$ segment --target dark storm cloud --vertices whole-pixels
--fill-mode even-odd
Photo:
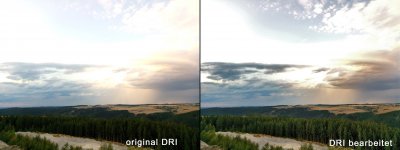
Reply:
[[[255,102],[260,103],[268,103],[272,101],[276,102],[272,97],[279,97],[287,95],[293,95],[291,89],[295,83],[290,83],[285,81],[269,79],[269,76],[276,73],[281,73],[297,69],[308,67],[303,65],[273,64],[251,63],[237,63],[215,62],[202,63],[201,73],[208,74],[207,78],[216,81],[229,81],[227,82],[202,82],[202,101],[208,104],[212,104],[221,103],[229,103],[228,105],[236,105],[240,103],[250,103],[246,105],[251,105]],[[267,101],[262,102],[263,99]],[[231,102],[227,102],[228,99]]]
[[[1,94],[0,101],[22,101],[31,100],[30,103],[34,97],[40,100],[55,100],[61,97],[74,96],[84,94],[89,92],[88,89],[90,86],[89,84],[73,82],[71,81],[65,81],[61,79],[53,79],[51,80],[43,80],[41,84],[18,83],[4,82],[0,82],[0,88],[7,89],[8,91]]]
[[[84,65],[69,65],[65,64],[49,63],[27,63],[15,62],[12,62],[8,63],[4,63],[0,64],[0,71],[8,73],[10,75],[6,78],[13,80],[20,80],[31,81],[40,79],[43,75],[59,72],[62,72],[66,74],[81,72],[85,69],[89,67],[93,67],[94,66]]]
[[[150,90],[152,94],[152,99],[148,102],[155,103],[199,103],[199,81],[200,77],[199,72],[199,56],[196,49],[196,52],[191,52],[173,51],[166,53],[162,53],[157,59],[153,59],[149,61],[145,64],[146,68],[140,67],[133,68],[128,71],[128,75],[126,79],[131,86],[135,89],[146,89]],[[175,57],[179,55],[179,58]]]
[[[154,89],[164,91],[186,90],[189,89],[198,89],[199,87],[199,76],[194,74],[190,75],[186,74],[182,74],[184,70],[165,69],[163,70],[157,71],[157,72],[142,79],[138,79],[130,80],[131,84],[136,87],[146,89]]]
[[[331,70],[328,68],[317,68],[319,69],[315,69],[314,68],[313,73],[318,73],[327,71]]]
[[[52,63],[21,63],[14,62],[10,63],[4,63],[0,64],[0,72],[7,74],[6,78],[10,79],[10,81],[4,82],[0,82],[0,102],[11,103],[22,103],[26,105],[44,106],[45,105],[69,105],[73,103],[80,103],[84,102],[84,95],[90,95],[91,84],[77,81],[74,81],[63,78],[64,75],[75,73],[84,72],[86,68],[95,67],[97,66],[83,65],[72,65]],[[60,99],[65,99],[67,100],[60,101]]]
[[[128,79],[131,85],[138,88],[147,89],[152,89],[165,92],[166,91],[188,90],[199,89],[199,75],[198,62],[196,62],[197,56],[192,54],[178,54],[181,56],[186,56],[188,59],[193,58],[192,60],[184,61],[177,61],[169,58],[162,60],[153,61],[148,65],[152,67],[161,68],[155,71],[149,72],[143,72],[136,70],[131,71],[131,75],[132,74],[140,73],[139,78],[134,78]]]
[[[250,79],[244,79],[239,82],[224,82],[220,83],[214,82],[202,82],[202,101],[207,102],[215,102],[220,101],[220,102],[233,99],[233,98],[238,99],[242,99],[249,102],[255,99],[262,97],[267,98],[265,97],[270,97],[278,95],[282,93],[290,93],[289,89],[293,86],[289,83],[287,83],[280,81],[273,81],[265,79],[259,78],[252,78]]]
[[[210,82],[202,82],[202,86],[201,97],[202,107],[213,107],[220,106],[224,107],[229,106],[255,106],[285,104],[293,103],[292,100],[298,98],[298,91],[293,90],[290,88],[292,84],[282,82],[274,81],[270,81],[263,79],[253,79],[251,80],[242,80],[240,84],[239,83],[225,82],[220,83]]]
[[[198,89],[199,87],[199,76],[195,74],[182,74],[184,70],[165,69],[165,70],[158,71],[155,73],[146,77],[147,78],[140,79],[130,80],[132,85],[139,88],[148,89],[152,89],[164,91],[189,90],[187,89]]]
[[[306,67],[308,66],[300,65],[278,64],[273,64],[251,63],[238,63],[216,62],[207,62],[202,64],[201,72],[205,72],[210,74],[210,75],[206,77],[213,80],[220,80],[231,81],[240,79],[244,76],[243,75],[262,72],[262,73],[266,74],[270,74],[279,73],[287,71],[287,69],[292,68],[301,68]]]
[[[326,80],[333,86],[337,88],[357,89],[366,90],[381,90],[396,89],[400,89],[400,66],[399,62],[400,58],[400,50],[398,47],[396,50],[390,51],[377,51],[366,54],[364,54],[366,58],[358,60],[348,60],[347,65],[359,67],[362,68],[356,71],[352,71],[347,69],[339,68],[334,68],[329,71]]]

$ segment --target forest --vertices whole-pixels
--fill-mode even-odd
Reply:
[[[201,127],[202,131],[209,131],[212,127],[216,131],[222,131],[241,132],[259,134],[265,134],[280,137],[284,137],[302,140],[311,141],[328,144],[328,139],[344,139],[356,141],[375,140],[393,140],[393,147],[351,147],[355,149],[379,150],[383,149],[387,150],[398,150],[400,147],[400,129],[387,126],[385,124],[368,121],[354,121],[345,119],[329,118],[325,119],[319,118],[311,118],[307,119],[303,118],[275,117],[259,116],[203,116],[202,118]],[[202,135],[202,140],[206,139],[203,134]]]
[[[170,121],[156,121],[140,118],[130,118],[122,119],[124,118],[109,119],[99,118],[77,117],[62,117],[28,116],[0,116],[0,129],[11,129],[17,131],[27,131],[42,132],[58,134],[64,134],[74,136],[91,138],[116,142],[124,143],[128,140],[137,139],[174,138],[178,138],[178,146],[161,146],[161,144],[155,147],[149,147],[156,149],[186,149],[184,150],[197,149],[199,146],[198,128],[190,127],[184,124],[177,123]]]
[[[0,115],[9,116],[22,116],[26,115],[37,116],[72,117],[77,117],[100,118],[108,119],[113,118],[140,118],[152,120],[157,121],[173,121],[173,122],[186,124],[192,127],[198,128],[199,116],[199,111],[195,111],[179,114],[175,114],[171,112],[166,112],[150,114],[135,114],[131,113],[126,110],[111,110],[106,107],[96,107],[81,109],[75,108],[78,106],[60,106],[56,107],[42,107],[20,108],[6,108],[0,109]]]
[[[234,107],[228,108],[210,108],[202,109],[201,113],[206,116],[217,115],[235,115],[239,116],[246,115],[271,116],[278,116],[300,118],[339,118],[362,121],[367,120],[386,124],[392,127],[400,128],[400,115],[400,111],[395,111],[384,113],[377,114],[372,111],[371,108],[366,108],[362,106],[355,107],[359,109],[361,108],[369,111],[356,113],[346,114],[335,114],[330,112],[326,110],[311,110],[305,106],[297,107],[293,107],[284,109],[280,109],[279,106],[259,106],[257,107]],[[318,104],[314,106],[319,106]],[[341,104],[337,106],[342,106]]]

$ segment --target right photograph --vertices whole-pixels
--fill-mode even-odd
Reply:
[[[201,0],[201,150],[374,150],[400,150],[400,1],[395,0],[238,0]]]

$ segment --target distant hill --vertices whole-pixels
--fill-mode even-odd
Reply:
[[[0,116],[4,115],[11,116],[56,116],[79,117],[109,118],[144,118],[152,120],[164,121],[171,121],[183,123],[187,124],[191,126],[198,126],[199,110],[199,103],[188,103],[186,104],[154,104],[132,105],[81,105],[75,106],[43,107],[26,107],[6,108],[0,109]]]
[[[269,106],[249,107],[245,107],[205,108],[201,110],[201,115],[257,115],[278,116],[282,116],[302,118],[342,118],[354,120],[367,120],[379,122],[384,123],[390,126],[400,128],[400,104],[396,103],[389,103],[387,104],[350,104],[328,105],[289,105]]]

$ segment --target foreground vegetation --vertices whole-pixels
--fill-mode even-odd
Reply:
[[[0,117],[0,128],[4,128],[9,127],[15,129],[15,131],[31,131],[62,134],[74,136],[91,138],[124,143],[128,140],[139,139],[159,139],[160,142],[162,138],[174,138],[178,139],[178,146],[164,146],[160,145],[150,148],[161,149],[196,149],[199,147],[198,143],[199,139],[198,134],[198,129],[193,128],[186,125],[167,121],[151,121],[144,119],[125,119],[121,118],[115,119],[86,118],[78,117],[50,117],[28,116],[10,116],[4,117]]]
[[[227,136],[219,135],[215,134],[215,132],[210,130],[211,131],[202,131],[201,134],[201,140],[202,140],[208,144],[211,145],[218,145],[219,148],[230,150],[258,150],[258,145],[254,143],[253,143],[249,140],[238,137],[239,136],[232,138]]]
[[[356,141],[377,140],[392,140],[394,145],[391,147],[352,147],[356,149],[391,149],[396,150],[400,148],[400,129],[389,127],[383,124],[367,121],[353,121],[342,119],[309,119],[295,118],[277,117],[255,116],[239,117],[241,116],[207,116],[202,118],[201,127],[204,131],[211,126],[217,131],[223,131],[242,132],[260,134],[265,134],[274,136],[292,138],[302,140],[313,141],[328,144],[328,139],[343,139]]]
[[[221,148],[227,150],[258,150],[259,145],[245,138],[241,138],[240,136],[232,137],[221,135],[215,133],[215,129],[212,125],[208,125],[202,130],[201,135],[201,140],[211,145],[216,145]],[[262,150],[284,150],[284,148],[280,146],[277,146],[271,145],[267,143],[262,148]],[[311,144],[305,144],[300,147],[300,150],[313,150],[313,148]]]
[[[42,138],[38,136],[32,138],[30,137],[16,134],[13,130],[9,128],[4,128],[6,129],[0,129],[0,140],[5,142],[9,145],[13,145],[13,148],[9,148],[11,149],[34,150],[60,150],[58,149],[65,150],[83,150],[83,148],[79,146],[73,146],[68,144],[68,143],[61,147],[57,144],[50,141],[44,138]],[[111,144],[104,144],[98,149],[101,150],[113,150],[113,148]],[[144,148],[131,147],[127,149],[130,150],[148,150]],[[17,146],[18,148],[14,147]]]
[[[46,139],[43,139],[37,136],[37,137],[32,138],[25,136],[20,135],[16,135],[14,131],[10,130],[4,130],[0,132],[0,140],[3,141],[9,145],[15,145],[22,149],[27,150],[56,150],[58,149],[58,145]],[[75,150],[74,147],[67,147],[70,149],[64,149],[67,150]]]

